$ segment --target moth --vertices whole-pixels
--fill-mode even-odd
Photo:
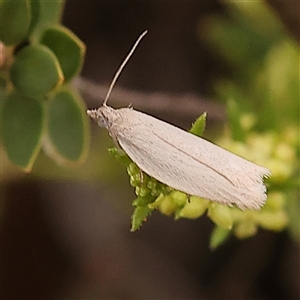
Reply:
[[[144,31],[138,39],[116,73],[102,106],[97,109],[87,110],[87,114],[96,121],[99,126],[107,129],[110,135],[118,146],[123,149],[130,158],[143,172],[174,189],[181,191],[187,194],[204,198],[226,205],[235,205],[241,209],[258,209],[262,207],[267,199],[266,188],[263,179],[272,173],[267,168],[257,165],[210,142],[165,122],[129,107],[125,108],[115,109],[107,105],[107,101],[114,85],[119,75],[140,41],[148,31]]]

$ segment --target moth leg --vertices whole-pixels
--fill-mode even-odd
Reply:
[[[187,202],[190,203],[190,199],[191,195],[188,195],[187,193]]]

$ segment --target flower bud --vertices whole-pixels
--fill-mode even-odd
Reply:
[[[178,215],[179,218],[184,218],[195,219],[203,215],[207,209],[210,202],[208,200],[194,196],[190,196],[190,201],[185,204],[185,205],[180,211]]]
[[[215,203],[211,203],[208,209],[208,215],[210,218],[216,225],[225,229],[231,229],[233,225],[233,220],[230,209],[228,206],[223,205]]]

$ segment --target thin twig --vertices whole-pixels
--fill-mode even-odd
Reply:
[[[180,117],[188,116],[194,118],[200,115],[202,112],[207,111],[209,115],[209,118],[218,121],[225,121],[225,109],[223,105],[214,102],[207,99],[196,96],[191,93],[181,94],[177,95],[157,92],[153,93],[147,93],[129,90],[115,86],[115,87],[110,98],[110,103],[117,103],[127,108],[131,103],[134,108],[142,111],[165,112],[167,111]],[[107,91],[107,86],[100,85],[82,77],[79,77],[74,80],[75,87],[87,98],[89,105],[93,105],[95,107],[102,105],[102,99],[104,98]]]

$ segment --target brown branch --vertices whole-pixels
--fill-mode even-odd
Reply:
[[[129,106],[131,103],[133,107],[143,111],[150,111],[159,113],[166,112],[182,117],[190,116],[189,117],[195,118],[205,111],[208,112],[210,119],[213,119],[217,121],[225,121],[225,109],[223,105],[210,101],[207,99],[196,96],[191,93],[188,93],[179,95],[156,92],[154,93],[146,93],[124,89],[125,88],[115,87],[110,98],[109,102],[117,103],[125,107]],[[96,107],[100,107],[107,92],[107,86],[100,85],[82,77],[78,77],[74,82],[75,87],[87,98],[89,105]]]

